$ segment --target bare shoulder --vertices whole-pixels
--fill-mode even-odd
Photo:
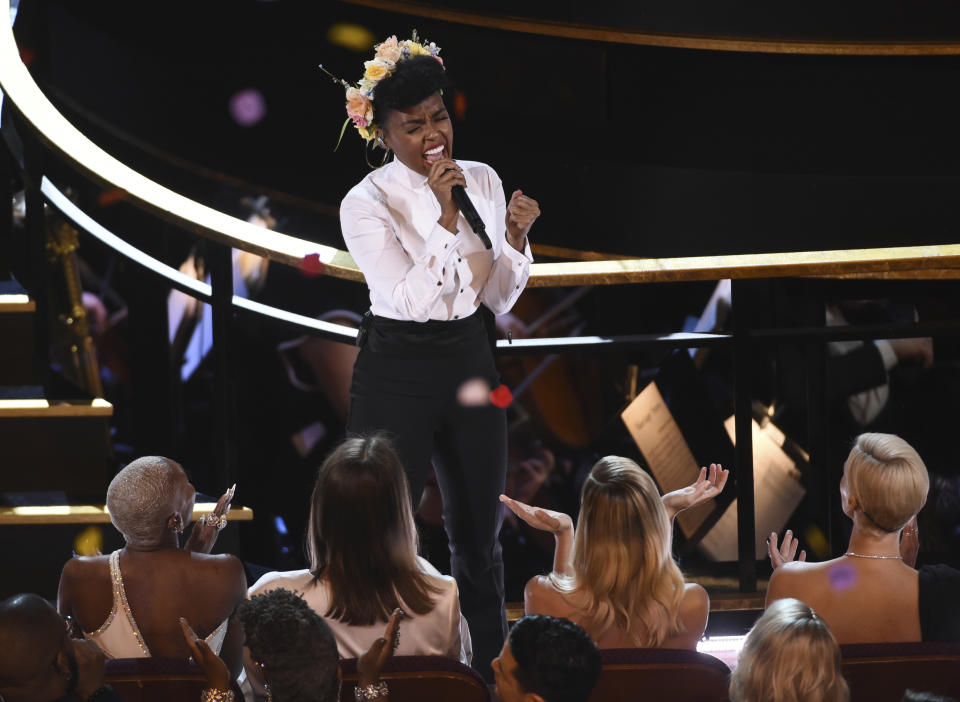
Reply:
[[[766,598],[767,605],[776,600],[788,597],[795,597],[809,589],[811,583],[818,579],[831,562],[813,563],[798,561],[793,561],[784,564],[774,570],[769,581]]]
[[[76,556],[72,558],[64,564],[61,575],[61,580],[80,581],[88,579],[101,577],[105,573],[109,572],[109,555],[99,555],[97,556]]]
[[[685,611],[705,613],[709,611],[710,601],[708,593],[704,587],[696,583],[685,583],[684,595],[681,604],[681,609]]]
[[[190,553],[190,567],[195,569],[205,581],[213,583],[220,583],[221,592],[228,592],[237,599],[242,599],[246,596],[247,584],[245,571],[242,563],[237,557],[230,554],[210,554]]]
[[[524,595],[525,614],[541,614],[564,617],[569,617],[571,608],[564,598],[562,593],[552,584],[548,576],[544,575],[539,575],[531,578],[525,586]]]
[[[683,597],[680,606],[680,617],[686,631],[696,635],[697,640],[705,630],[709,615],[710,601],[708,593],[701,585],[694,583],[686,583]]]
[[[226,573],[243,571],[243,564],[237,557],[231,554],[208,554],[191,552],[190,556],[191,564],[197,567]]]
[[[264,574],[249,588],[248,593],[250,597],[260,594],[264,594],[272,590],[281,588],[301,592],[305,592],[308,586],[313,583],[313,577],[308,569],[293,571],[272,571]]]

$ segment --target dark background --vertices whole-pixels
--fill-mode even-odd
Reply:
[[[370,51],[349,51],[327,41],[328,28],[341,21],[363,25],[379,40],[393,33],[404,39],[413,28],[440,45],[455,87],[446,97],[465,106],[456,120],[455,155],[493,164],[509,190],[519,186],[541,202],[544,213],[534,240],[557,245],[644,257],[869,247],[958,241],[957,187],[960,57],[803,56],[612,45],[456,25],[333,2],[319,3],[230,1],[145,3],[48,1],[23,2],[17,33],[39,83],[73,121],[119,157],[136,158],[142,170],[174,188],[221,207],[222,193],[195,176],[198,165],[248,181],[252,190],[273,189],[289,194],[304,219],[292,214],[285,232],[341,245],[335,214],[341,196],[368,171],[359,137],[349,128],[337,153],[332,150],[344,118],[342,92],[316,67],[319,62],[351,81],[359,78]],[[520,10],[498,3],[458,3],[460,7],[657,31],[794,38],[944,39],[960,33],[960,11],[951,3],[810,4],[696,3],[523,3]],[[228,111],[230,96],[249,87],[266,98],[266,117],[252,128],[236,125]],[[187,163],[149,162],[131,138]]]

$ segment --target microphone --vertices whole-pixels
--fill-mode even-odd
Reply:
[[[492,249],[492,244],[485,230],[485,225],[468,196],[463,186],[455,185],[451,189],[451,194],[460,211],[464,216],[468,223],[475,233],[480,239],[486,249]]]
[[[463,186],[455,185],[451,189],[451,194],[453,199],[470,226],[481,241],[486,249],[492,249],[492,244],[488,236],[485,231],[485,225],[482,219],[477,212],[472,202],[467,195]],[[446,169],[444,173],[448,172],[455,169]]]

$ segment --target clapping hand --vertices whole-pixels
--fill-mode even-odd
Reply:
[[[919,533],[918,528],[917,517],[916,515],[903,527],[900,545],[900,552],[904,563],[912,567],[915,566],[919,550]]]
[[[806,551],[802,549],[798,558],[796,558],[797,552],[799,545],[799,539],[792,537],[792,531],[788,529],[784,535],[782,544],[778,547],[778,535],[773,531],[768,539],[768,551],[771,563],[774,569],[778,568],[786,562],[790,562],[795,560],[802,561],[806,561]]]
[[[184,547],[185,550],[200,553],[210,553],[217,539],[220,530],[225,523],[226,516],[229,511],[235,491],[235,484],[220,497],[213,512],[209,515],[197,520]]]
[[[387,624],[384,636],[374,641],[368,649],[359,657],[357,665],[359,686],[376,685],[379,681],[381,672],[383,667],[392,656],[394,651],[399,645],[399,626],[404,612],[398,608],[393,611]]]
[[[662,497],[662,501],[670,520],[679,512],[704,503],[722,492],[729,476],[729,471],[723,469],[721,464],[711,464],[709,470],[705,467],[701,468],[698,478],[694,483],[684,488],[667,493]]]

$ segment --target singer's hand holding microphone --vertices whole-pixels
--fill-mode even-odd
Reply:
[[[437,222],[447,230],[456,233],[456,224],[459,213],[463,213],[471,227],[487,248],[491,248],[490,240],[485,232],[483,223],[465,192],[466,182],[460,167],[453,159],[443,159],[434,163],[428,176],[428,183],[441,206],[441,216]],[[507,207],[506,218],[506,237],[509,244],[518,251],[523,251],[527,234],[533,223],[540,216],[540,210],[537,202],[517,189],[512,195]]]
[[[451,193],[453,186],[458,185],[462,187],[467,185],[461,169],[452,159],[442,159],[435,162],[430,169],[427,182],[437,199],[441,207],[441,214],[438,223],[452,233],[457,233],[457,221],[459,214],[459,209]]]

